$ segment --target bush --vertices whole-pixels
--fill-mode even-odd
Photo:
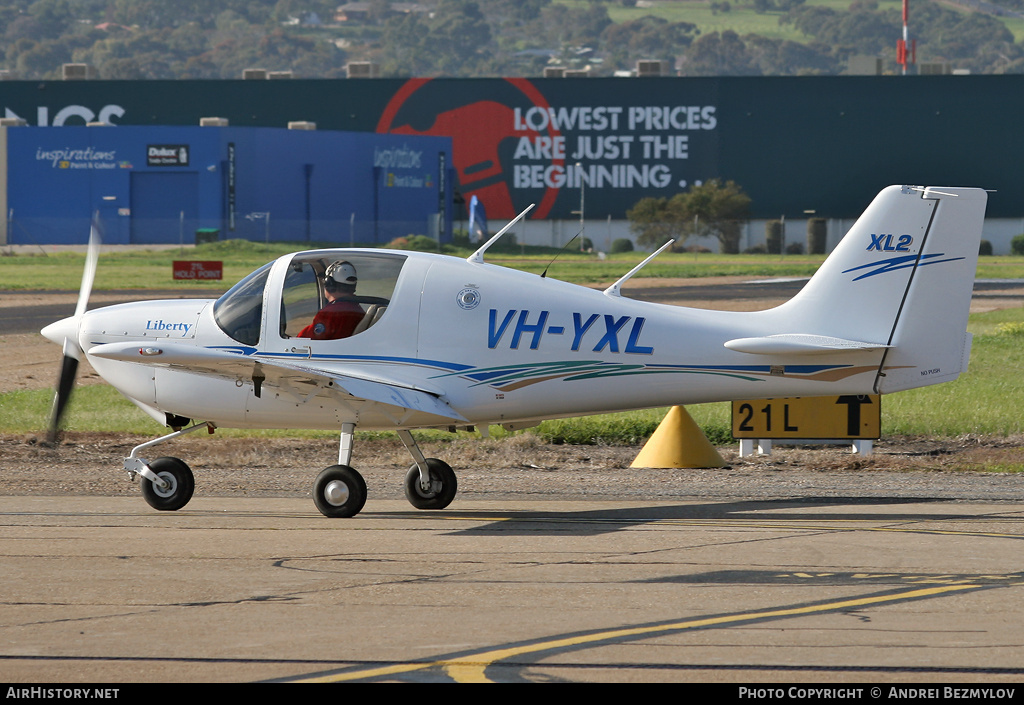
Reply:
[[[809,218],[807,225],[807,241],[809,254],[825,254],[826,249],[827,231],[827,221],[823,218]]]
[[[793,255],[800,255],[804,253],[804,247],[802,243],[798,242],[794,242],[786,245],[786,254]]]
[[[980,241],[979,252],[979,256],[989,256],[993,255],[993,248],[991,242],[987,240],[983,239]]]
[[[1018,322],[1006,322],[997,324],[995,330],[995,334],[1001,336],[1020,337],[1024,337],[1024,323]]]
[[[766,222],[766,249],[769,254],[780,254],[782,251],[783,229],[783,224],[781,220],[770,220]]]
[[[1011,253],[1017,255],[1024,255],[1024,233],[1014,237],[1011,241]]]
[[[611,253],[619,253],[632,252],[634,248],[632,241],[627,238],[620,238],[615,240],[614,240],[611,246]]]

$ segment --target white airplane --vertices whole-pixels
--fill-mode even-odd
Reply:
[[[355,428],[395,430],[415,460],[405,479],[406,496],[419,509],[444,509],[456,496],[457,476],[443,460],[424,457],[409,431],[418,428],[527,428],[545,419],[732,399],[889,393],[954,380],[966,368],[971,341],[966,329],[987,195],[982,189],[891,186],[878,195],[807,284],[793,299],[775,308],[756,312],[722,312],[631,300],[621,295],[621,286],[658,252],[602,292],[484,262],[484,253],[527,209],[466,260],[435,254],[375,249],[328,249],[287,254],[253,272],[216,300],[178,300],[129,303],[86,311],[99,245],[92,236],[76,314],[42,329],[43,336],[64,346],[65,360],[54,403],[53,430],[58,428],[82,353],[103,378],[150,416],[175,432],[136,447],[124,461],[131,480],[140,475],[144,498],[158,510],[183,508],[193,494],[194,474],[176,458],[141,459],[142,450],[204,427],[340,429],[339,461],[321,472],[313,485],[314,504],[327,517],[357,515],[366,500],[366,483],[350,465]],[[357,288],[346,307],[350,331],[321,311],[339,284]]]

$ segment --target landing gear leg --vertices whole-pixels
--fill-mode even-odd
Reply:
[[[166,457],[157,459],[151,462],[139,457],[138,453],[145,449],[206,427],[211,434],[216,427],[210,422],[205,422],[161,437],[135,447],[124,461],[124,469],[129,473],[129,479],[134,480],[136,476],[142,476],[142,493],[144,498],[153,508],[164,511],[173,511],[184,507],[191,498],[194,490],[194,476],[187,464],[176,458]]]
[[[314,483],[313,490],[314,504],[321,513],[330,518],[342,518],[355,516],[363,507],[366,500],[367,490],[365,482],[361,475],[349,465],[351,457],[355,423],[344,423],[342,427],[339,449],[339,464],[328,467],[319,474]]]
[[[435,458],[425,458],[408,430],[397,431],[399,437],[406,446],[415,461],[406,475],[405,484],[406,497],[413,506],[419,509],[443,509],[452,502],[457,492],[457,479],[455,473],[447,463]]]

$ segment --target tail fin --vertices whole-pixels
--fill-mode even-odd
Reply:
[[[893,392],[953,380],[965,369],[971,340],[966,330],[987,197],[983,189],[892,186],[882,190],[801,292],[794,299],[771,311],[776,328],[807,336],[820,336],[883,350],[874,388],[877,393]]]

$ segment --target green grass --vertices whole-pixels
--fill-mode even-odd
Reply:
[[[93,290],[140,289],[226,289],[258,267],[283,254],[309,248],[308,244],[298,245],[276,244],[266,245],[236,240],[180,249],[152,250],[110,250],[101,252]],[[84,253],[67,251],[47,252],[43,251],[11,256],[0,256],[0,290],[78,290],[85,261]],[[224,279],[220,281],[175,281],[172,277],[172,262],[183,259],[216,260],[224,261]]]
[[[756,13],[750,0],[729,0],[731,11],[712,13],[710,0],[688,0],[681,2],[657,2],[651,7],[624,7],[616,3],[607,4],[608,14],[612,21],[618,23],[635,20],[645,16],[655,16],[671,22],[688,22],[696,24],[702,34],[731,30],[742,36],[751,33],[774,39],[788,40],[800,43],[806,43],[812,40],[789,24],[779,24],[780,12]],[[829,7],[837,11],[849,11],[851,0],[807,0],[804,5]],[[1013,33],[1016,41],[1021,41],[1024,36],[1024,20],[1014,18],[996,17]],[[901,12],[902,0],[878,0],[878,10],[891,10]],[[590,5],[589,0],[554,0],[558,4],[584,9]]]
[[[927,432],[941,436],[953,436],[965,434],[1008,435],[1024,432],[1024,418],[1020,413],[1020,403],[1024,396],[1024,384],[1020,379],[1020,372],[1024,367],[1024,309],[1007,309],[973,316],[968,330],[975,334],[968,372],[952,383],[920,388],[883,398],[883,432],[891,434],[919,434]]]
[[[1015,42],[1021,43],[1020,42],[1024,41],[1024,19],[1020,18],[1001,18],[1006,27],[1013,33]]]
[[[303,249],[314,249],[322,245],[305,243],[279,243],[263,244],[237,240],[230,240],[186,249],[122,251],[101,253],[94,289],[98,291],[124,289],[179,289],[183,291],[202,289],[226,289],[258,267],[279,256]],[[737,275],[758,277],[781,276],[810,276],[824,260],[823,256],[797,255],[739,255],[725,256],[714,253],[664,253],[643,268],[640,277],[686,278]],[[526,253],[491,250],[486,261],[538,274],[547,269],[551,278],[583,284],[610,282],[622,276],[648,255],[644,252],[620,253],[599,260],[596,255],[548,248],[526,248]],[[67,251],[0,256],[0,290],[77,290],[85,260],[84,253]],[[220,281],[173,281],[172,262],[181,259],[218,260],[224,262],[224,279]],[[981,258],[977,272],[978,278],[1024,278],[1024,256],[994,256]],[[467,257],[471,250],[452,250],[452,256]]]

